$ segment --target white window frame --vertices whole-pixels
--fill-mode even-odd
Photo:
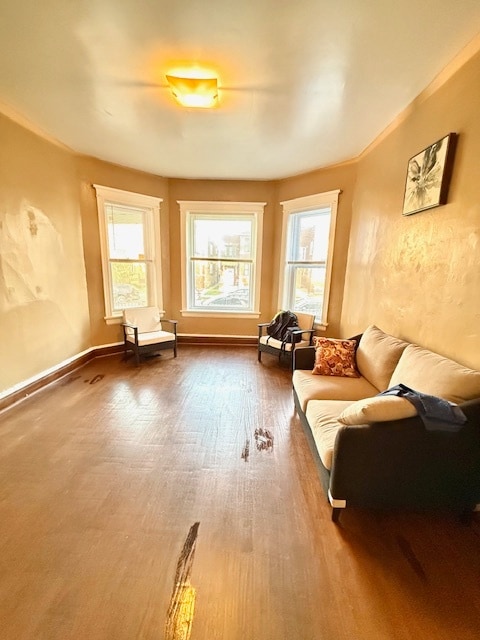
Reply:
[[[262,256],[263,217],[265,202],[235,202],[213,201],[187,201],[179,200],[182,233],[181,240],[182,307],[181,315],[185,317],[233,317],[238,318],[259,317],[260,291]],[[206,215],[225,219],[225,217],[230,215],[234,217],[241,215],[250,215],[254,222],[253,236],[254,246],[254,254],[252,262],[253,276],[253,290],[252,311],[223,310],[193,309],[189,307],[190,266],[191,244],[191,219],[197,215]]]
[[[279,289],[279,308],[288,308],[290,303],[289,298],[288,255],[290,223],[292,215],[306,213],[320,209],[330,208],[330,219],[328,247],[325,269],[325,283],[322,308],[316,315],[315,327],[321,329],[326,329],[328,325],[328,312],[334,248],[338,202],[340,190],[330,191],[284,201],[280,203],[283,209],[281,263]]]
[[[107,214],[105,205],[113,205],[129,207],[142,210],[144,214],[146,250],[145,261],[147,265],[149,287],[148,292],[148,306],[158,306],[163,313],[163,299],[161,269],[160,214],[160,205],[163,199],[95,184],[93,186],[96,192],[97,204],[101,249],[103,284],[105,308],[105,320],[107,324],[114,324],[122,321],[122,311],[114,311],[113,306],[110,260],[108,245]]]

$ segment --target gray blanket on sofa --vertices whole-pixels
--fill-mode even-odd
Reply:
[[[425,428],[429,430],[458,431],[467,420],[466,416],[458,406],[443,399],[416,391],[402,384],[399,384],[378,394],[379,395],[394,395],[402,397],[411,402],[415,407],[424,424]]]

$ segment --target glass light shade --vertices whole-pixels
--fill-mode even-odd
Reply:
[[[201,78],[183,77],[171,75],[166,75],[166,79],[170,86],[173,94],[176,99],[182,106],[189,107],[210,108],[215,106],[218,96],[217,78]]]

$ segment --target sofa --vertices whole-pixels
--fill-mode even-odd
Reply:
[[[333,509],[332,518],[336,523],[342,510],[349,507],[392,509],[402,508],[411,510],[446,509],[468,517],[480,501],[480,373],[422,347],[387,334],[373,324],[362,333],[347,341],[318,338],[313,346],[294,350],[293,389],[295,406],[306,433],[318,467],[323,487]],[[439,422],[440,428],[433,421],[433,426],[410,400],[403,397],[384,395],[385,390],[396,389],[399,384],[422,394],[462,414],[464,421],[462,425]]]

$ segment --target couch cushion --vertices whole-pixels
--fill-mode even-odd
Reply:
[[[412,344],[405,349],[390,380],[389,388],[399,384],[403,384],[417,391],[442,398],[457,404],[480,396],[480,372],[465,367],[452,360],[448,359],[428,350]]]
[[[342,424],[351,425],[356,425],[369,423],[403,419],[415,416],[417,413],[415,406],[407,399],[396,396],[376,396],[363,399],[349,405],[340,415],[338,419]]]
[[[163,331],[150,331],[152,332],[138,333],[138,345],[143,346],[165,342],[174,341],[176,336],[172,333]],[[135,340],[134,335],[127,335],[126,340],[135,344]]]
[[[338,430],[346,427],[337,421],[338,416],[351,404],[349,401],[313,400],[308,405],[306,415],[315,443],[318,452],[321,460],[326,469],[330,470],[332,465],[332,457],[336,437]]]
[[[318,337],[314,337],[313,340],[315,348],[315,361],[312,373],[318,375],[357,378],[359,374],[356,368],[355,361],[355,354],[356,344],[355,340],[346,340]]]
[[[359,372],[371,383],[380,390],[383,391],[387,389],[394,370],[403,352],[409,343],[385,333],[375,325],[371,325],[366,329],[361,337],[356,353],[356,361]]]
[[[278,340],[270,336],[266,335],[260,338],[260,343],[274,348],[280,350],[282,349],[282,344],[285,351],[292,351],[292,343],[284,343],[280,340]],[[310,345],[309,340],[302,340],[299,342],[295,343],[295,348],[306,347]]]
[[[295,370],[293,374],[293,385],[297,394],[302,409],[305,413],[307,403],[313,399],[328,400],[348,400],[352,402],[366,397],[375,396],[379,391],[363,377],[352,378],[316,375],[309,371],[303,370]]]

